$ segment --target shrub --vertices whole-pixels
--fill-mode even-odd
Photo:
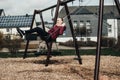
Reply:
[[[79,47],[84,46],[96,46],[96,42],[92,41],[86,41],[88,42],[81,41],[77,41],[77,43]],[[72,47],[74,47],[74,42],[71,40],[68,41],[63,43],[63,42],[58,43],[61,45]]]
[[[102,40],[102,46],[107,47],[114,47],[115,46],[115,42],[116,42],[115,38],[107,38],[103,37]]]
[[[70,40],[66,42],[60,42],[59,45],[69,46],[70,47],[74,47],[74,44],[72,40]]]
[[[110,48],[115,46],[115,42],[116,42],[115,38],[107,38],[103,37],[101,43],[102,41],[101,46],[106,47],[110,47]],[[82,41],[77,41],[77,43],[79,47],[82,46],[86,47],[87,46],[96,47],[97,42],[91,41],[86,41],[88,42]],[[68,41],[63,43],[63,42],[58,43],[61,45],[72,47],[74,47],[74,42],[71,40]],[[120,40],[118,41],[119,43],[120,41]],[[120,45],[120,43],[117,44]]]
[[[116,50],[119,51],[120,51],[120,37],[119,35],[117,43],[115,47]]]
[[[12,54],[17,53],[20,47],[22,40],[20,39],[13,39],[15,40],[8,39],[4,39],[3,46],[4,47],[8,48],[11,53]]]
[[[96,44],[98,44],[94,41],[87,41],[86,44],[86,46],[96,47]]]

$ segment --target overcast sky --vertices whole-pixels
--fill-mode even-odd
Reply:
[[[37,10],[46,8],[53,5],[57,3],[57,0],[0,0],[0,8],[3,9],[4,9],[6,15],[22,15],[29,14],[33,14],[34,10],[37,9]],[[99,4],[99,0],[82,0],[85,2],[80,3],[80,5],[98,5]],[[49,20],[51,15],[50,11],[46,11],[48,12],[45,12],[43,16],[44,16],[44,18]],[[104,0],[106,5],[114,4],[113,3],[114,0]],[[75,0],[74,4],[73,5],[73,6],[78,6],[79,5],[79,1],[78,3],[79,0]],[[68,5],[72,5],[72,4],[73,3],[69,3]]]

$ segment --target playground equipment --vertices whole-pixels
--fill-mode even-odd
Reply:
[[[43,19],[42,12],[44,12],[45,11],[53,8],[56,7],[56,9],[54,19],[53,25],[55,25],[55,23],[56,23],[59,11],[59,7],[62,6],[66,7],[65,8],[66,14],[68,19],[69,25],[70,23],[70,28],[72,35],[75,46],[76,53],[78,57],[79,64],[82,64],[82,60],[80,56],[78,47],[77,42],[77,40],[75,36],[73,31],[73,27],[71,19],[69,10],[68,9],[67,3],[74,1],[75,0],[66,0],[64,1],[58,0],[56,5],[54,5],[42,10],[35,10],[33,16],[32,23],[30,27],[30,29],[32,29],[34,20],[37,13],[38,15],[39,13],[41,21],[43,29],[45,30],[44,20]],[[48,43],[46,42],[48,52],[47,55],[46,62],[45,66],[48,66],[50,59],[51,52],[52,46],[52,44],[53,42]],[[25,59],[27,56],[27,51],[29,43],[30,40],[27,40],[25,51],[23,58]]]
[[[102,33],[103,19],[103,15],[104,9],[103,11],[104,5],[104,0],[100,0],[99,5],[99,13],[98,24],[98,28],[97,41],[96,55],[95,67],[94,76],[94,80],[99,80],[99,73],[100,61],[101,49],[101,45]],[[120,5],[119,0],[114,0],[119,13],[120,16]]]
[[[75,0],[66,0],[64,1],[58,0],[56,5],[54,5],[42,10],[36,10],[34,11],[33,20],[34,22],[34,19],[36,14],[40,14],[41,21],[42,23],[43,29],[45,29],[44,23],[42,15],[42,12],[50,9],[56,7],[55,15],[54,19],[54,23],[53,25],[55,24],[58,16],[58,11],[60,6],[64,6],[65,8],[66,14],[68,19],[68,23],[69,22],[72,35],[75,46],[76,54],[77,54],[79,63],[82,64],[82,60],[79,54],[79,50],[78,48],[77,41],[74,34],[73,29],[71,18],[69,14],[70,14],[68,8],[67,3],[74,1]],[[99,14],[98,23],[98,27],[97,42],[96,57],[95,65],[94,76],[94,80],[99,80],[99,72],[100,62],[101,48],[102,31],[103,19],[103,13],[104,9],[103,11],[104,5],[104,0],[100,0],[99,3]],[[52,42],[50,43],[46,43],[48,51],[46,62],[46,66],[48,66],[50,58],[51,50],[52,46]],[[120,5],[119,0],[114,0],[119,13],[120,15]],[[26,45],[24,57],[22,58],[26,58],[27,55],[26,55],[29,43],[29,40],[28,40]],[[32,22],[31,26],[30,28],[32,29],[33,22]]]
[[[80,56],[78,47],[77,42],[77,40],[75,36],[73,31],[73,27],[70,15],[68,8],[67,3],[75,1],[76,0],[58,0],[56,5],[54,5],[42,10],[35,10],[33,16],[32,16],[27,17],[31,20],[32,20],[31,26],[30,24],[30,29],[32,29],[34,21],[36,14],[39,14],[41,19],[43,29],[45,30],[44,20],[43,19],[42,12],[43,12],[45,11],[53,8],[56,7],[55,15],[54,18],[54,22],[53,26],[55,24],[58,16],[59,8],[60,6],[64,6],[65,7],[66,15],[68,16],[66,16],[68,19],[69,25],[70,23],[70,28],[72,35],[75,46],[76,54],[77,54],[79,63],[82,64],[82,60]],[[98,28],[97,41],[96,56],[95,66],[94,75],[94,80],[99,80],[99,71],[100,63],[101,49],[101,45],[102,31],[103,19],[103,15],[104,9],[103,11],[104,5],[104,0],[99,0],[99,13],[98,24]],[[46,64],[44,65],[48,66],[50,58],[51,51],[52,47],[52,44],[53,42],[48,43],[46,42],[47,47],[48,51],[46,60]],[[120,15],[120,5],[119,0],[114,0],[115,3],[119,13]],[[27,51],[29,43],[29,40],[27,40],[25,51],[23,58],[26,58],[27,56]],[[3,25],[2,23],[4,22],[1,22],[2,26]],[[5,17],[5,16],[1,18],[1,19]],[[19,24],[17,24],[15,25],[14,23],[15,26]],[[80,0],[82,1],[84,0]],[[32,19],[30,18],[32,17]],[[29,26],[28,24],[27,26]],[[7,25],[6,27],[8,27]]]

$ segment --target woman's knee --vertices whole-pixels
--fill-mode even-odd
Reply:
[[[43,30],[39,27],[34,28],[38,31],[39,31]]]
[[[36,29],[40,29],[40,27],[35,27]]]

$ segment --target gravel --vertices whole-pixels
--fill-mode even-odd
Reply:
[[[0,80],[93,80],[94,76],[95,58],[95,56],[91,56],[85,55],[81,57],[83,58],[82,59],[83,63],[81,66],[76,59],[75,61],[76,56],[52,56],[50,63],[48,67],[45,67],[45,62],[46,56],[42,56],[31,58],[21,59],[23,58],[0,58]],[[101,56],[100,73],[100,80],[120,80],[120,57],[110,56]]]

